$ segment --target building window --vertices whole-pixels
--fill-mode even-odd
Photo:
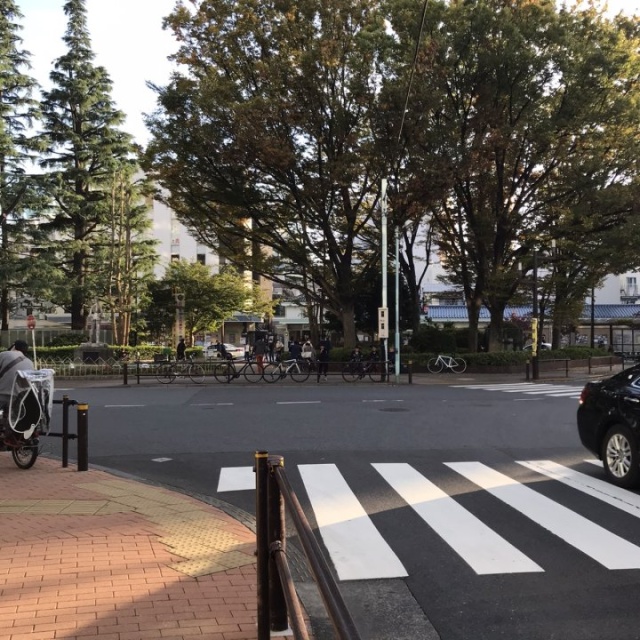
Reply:
[[[180,255],[175,253],[172,253],[171,256],[171,260],[172,262],[176,262],[180,261]]]
[[[276,305],[274,311],[274,317],[286,317],[286,308],[282,305]]]
[[[205,265],[206,263],[206,255],[203,253],[198,253],[196,256],[196,262],[202,265]]]

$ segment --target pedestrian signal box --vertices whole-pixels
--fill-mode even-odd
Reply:
[[[386,339],[389,337],[388,314],[388,307],[378,307],[378,339]]]

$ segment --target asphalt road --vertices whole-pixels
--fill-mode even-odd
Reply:
[[[255,509],[252,461],[257,450],[284,455],[287,473],[332,562],[363,639],[441,638],[445,640],[521,639],[603,640],[640,637],[640,614],[636,605],[640,591],[640,496],[634,492],[615,492],[578,441],[574,418],[581,384],[477,386],[460,376],[440,385],[315,384],[293,385],[173,385],[169,387],[61,388],[56,392],[89,404],[90,462],[194,494],[221,500],[251,514]],[[299,586],[313,610],[312,587]],[[59,441],[51,442],[50,452],[59,452]]]

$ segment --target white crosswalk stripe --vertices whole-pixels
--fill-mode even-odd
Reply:
[[[553,384],[524,382],[525,383],[483,384],[455,385],[450,385],[454,388],[477,390],[494,391],[515,394],[522,394],[534,396],[564,397],[579,399],[583,386],[557,385]]]
[[[523,553],[512,540],[506,539],[491,528],[491,515],[478,516],[470,512],[453,496],[408,463],[370,463],[385,482],[477,575],[540,573],[547,569]],[[336,464],[305,464],[297,466],[321,536],[340,580],[359,580],[406,577],[407,571],[393,549],[393,541],[384,538]],[[640,547],[502,472],[475,460],[442,464],[564,542],[609,570],[640,569]],[[640,519],[640,496],[549,460],[514,461],[514,464]],[[255,475],[251,467],[230,467],[221,469],[218,493],[255,488]],[[522,533],[539,542],[540,531],[533,526]]]

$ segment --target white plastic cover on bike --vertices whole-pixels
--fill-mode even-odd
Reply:
[[[54,369],[42,369],[40,370],[21,370],[16,372],[13,383],[9,409],[8,421],[11,429],[20,434],[26,439],[30,438],[37,427],[46,435],[49,430],[50,418],[52,414],[54,389]]]

